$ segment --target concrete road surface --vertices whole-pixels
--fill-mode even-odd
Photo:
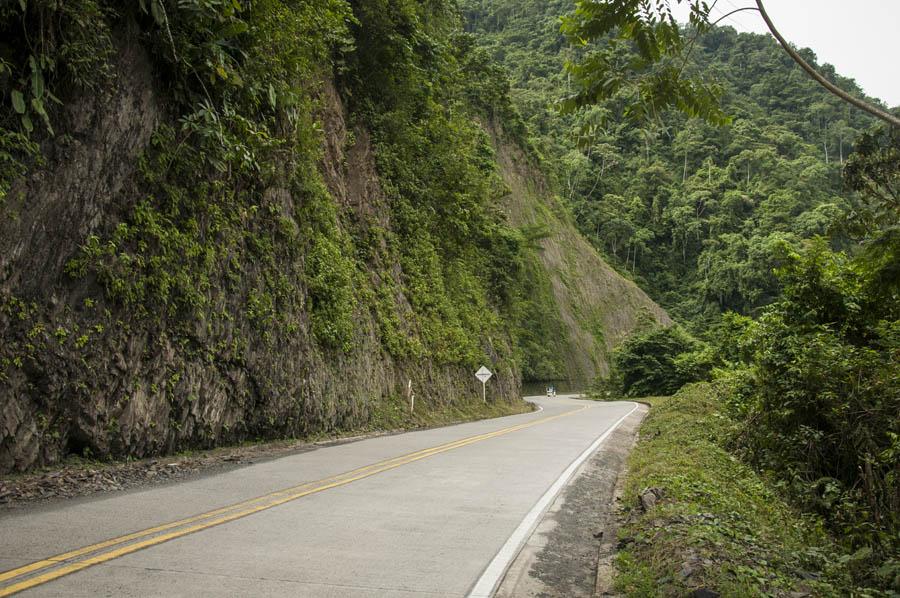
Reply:
[[[543,410],[532,413],[360,441],[292,455],[193,480],[102,497],[67,501],[0,515],[0,597],[20,592],[22,596],[296,596],[333,597],[489,595],[546,507],[583,458],[589,456],[611,429],[636,407],[633,403],[595,403],[563,396],[535,401]]]

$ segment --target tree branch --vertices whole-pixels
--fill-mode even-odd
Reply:
[[[758,7],[743,7],[731,11],[723,15],[710,25],[715,26],[723,20],[737,13],[745,11],[759,11]]]
[[[833,84],[825,78],[802,58],[799,54],[784,38],[775,27],[765,9],[761,0],[756,0],[757,7],[769,30],[790,57],[814,79],[834,95],[895,127],[900,128],[900,118],[866,102],[852,96]]]

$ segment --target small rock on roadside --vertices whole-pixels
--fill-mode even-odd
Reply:
[[[640,495],[639,498],[641,506],[644,512],[646,512],[653,508],[664,495],[663,489],[656,487],[646,488]]]

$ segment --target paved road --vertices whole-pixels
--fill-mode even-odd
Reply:
[[[466,596],[475,589],[490,588],[507,555],[513,557],[519,540],[574,462],[635,407],[633,403],[595,403],[564,397],[535,400],[544,410],[533,413],[366,440],[296,454],[189,481],[101,498],[72,501],[0,516],[0,572],[0,596],[19,591],[24,596],[305,596],[325,597],[420,596]]]

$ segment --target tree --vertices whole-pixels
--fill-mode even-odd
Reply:
[[[687,179],[688,173],[689,162],[698,162],[708,157],[714,148],[709,145],[708,139],[702,126],[702,121],[696,120],[690,120],[676,135],[673,144],[673,149],[679,154],[683,154],[682,183]]]
[[[672,9],[672,0],[576,0],[576,12],[564,20],[563,30],[572,41],[580,45],[613,35],[615,40],[634,43],[636,58],[623,69],[621,62],[612,62],[610,50],[603,49],[588,53],[579,63],[571,64],[569,70],[580,85],[580,90],[569,99],[566,107],[573,109],[612,97],[624,88],[634,88],[636,102],[626,111],[631,118],[655,117],[663,108],[673,107],[688,115],[722,123],[727,120],[719,106],[720,93],[715,84],[698,72],[687,72],[685,68],[698,36],[708,31],[724,18],[738,12],[751,10],[758,11],[772,34],[787,54],[811,77],[832,94],[895,127],[900,127],[900,119],[872,104],[849,94],[835,85],[805,60],[778,31],[765,9],[762,0],[756,0],[756,6],[735,9],[714,22],[710,20],[711,5],[703,0],[673,0],[677,4],[686,4],[690,7],[688,39],[675,19]]]
[[[651,328],[631,337],[614,351],[610,375],[598,381],[598,391],[607,396],[643,397],[673,394],[685,384],[707,379],[715,360],[705,345],[692,337],[677,325],[669,328]]]
[[[657,2],[655,11],[646,0],[620,0],[613,2],[601,0],[576,0],[576,11],[563,20],[562,30],[574,44],[584,46],[617,30],[618,35],[603,47],[585,54],[579,62],[568,63],[567,69],[579,86],[578,91],[564,102],[564,109],[573,110],[621,95],[629,96],[631,100],[624,110],[624,117],[636,122],[655,120],[663,109],[674,106],[686,114],[722,124],[728,121],[718,102],[720,94],[714,83],[705,79],[698,73],[686,73],[685,45],[681,30],[673,15],[668,1]],[[698,33],[709,30],[708,9],[698,0],[691,1],[690,23]],[[624,52],[630,41],[637,52]]]

